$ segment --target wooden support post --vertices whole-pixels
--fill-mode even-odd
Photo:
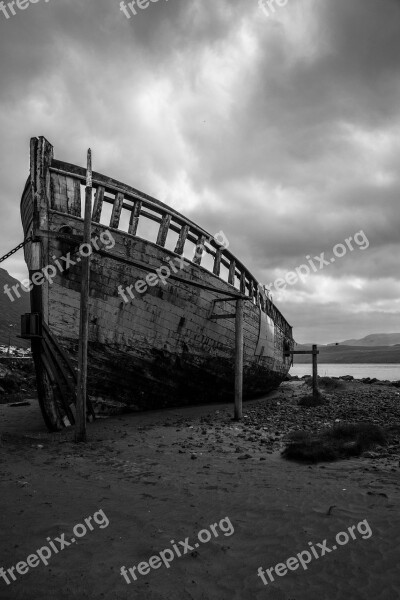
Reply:
[[[318,395],[318,378],[317,380],[318,375],[317,356],[318,354],[317,345],[313,345],[312,348],[312,363],[313,369],[312,373],[313,383],[313,394],[314,396]]]
[[[86,442],[86,405],[87,383],[87,360],[88,338],[89,312],[89,291],[90,269],[90,256],[81,256],[82,271],[80,309],[80,328],[77,383],[76,418],[75,442]],[[87,171],[85,197],[84,230],[83,243],[91,245],[91,225],[92,203],[92,162],[91,151],[89,148],[87,158]]]
[[[236,302],[235,335],[235,391],[235,404],[234,419],[238,421],[242,420],[242,402],[243,380],[243,322],[244,300],[239,298]]]

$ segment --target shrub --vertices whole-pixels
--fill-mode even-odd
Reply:
[[[322,394],[319,391],[315,394],[307,395],[300,398],[298,402],[299,407],[300,406],[307,407],[311,407],[320,406],[324,404],[326,404],[326,400]]]
[[[317,379],[318,383],[318,387],[320,387],[326,390],[342,390],[347,388],[346,384],[343,380],[324,376],[325,377],[318,377]],[[311,387],[312,385],[312,377],[305,378],[305,384]]]
[[[343,423],[317,433],[301,432],[295,432],[289,436],[289,440],[286,448],[282,451],[282,456],[287,459],[308,462],[332,461],[353,456],[360,456],[363,452],[368,450],[377,446],[384,446],[387,442],[387,438],[385,432],[379,427],[370,423]]]

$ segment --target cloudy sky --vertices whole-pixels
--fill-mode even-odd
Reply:
[[[259,7],[258,0],[157,0],[127,19],[116,0],[39,0],[22,10],[0,12],[0,193],[1,231],[0,254],[4,254],[23,239],[18,204],[28,172],[29,137],[43,135],[53,143],[57,158],[83,165],[87,147],[94,149],[94,169],[130,184],[170,204],[213,233],[222,229],[230,241],[230,248],[263,283],[270,284],[324,251],[328,264],[293,284],[272,291],[273,299],[294,328],[297,342],[327,343],[377,332],[400,332],[399,236],[400,226],[400,0],[290,0],[273,11]],[[353,243],[354,249],[330,263],[334,247],[362,230],[370,245]],[[21,252],[1,265],[19,279],[26,275]]]

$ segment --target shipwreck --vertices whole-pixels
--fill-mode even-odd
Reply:
[[[238,298],[243,299],[243,397],[247,398],[259,396],[278,386],[286,377],[291,364],[290,351],[293,347],[292,329],[255,277],[231,252],[224,236],[213,236],[171,207],[136,189],[94,171],[92,221],[93,252],[90,259],[89,338],[88,351],[88,417],[93,418],[97,412],[111,413],[123,410],[139,410],[232,399],[234,390],[235,322],[229,318]],[[79,335],[79,308],[81,269],[79,251],[83,238],[83,210],[86,169],[55,159],[52,146],[44,137],[31,139],[30,173],[22,195],[21,215],[25,239],[25,259],[29,269],[31,313],[23,317],[22,336],[30,339],[35,363],[39,401],[45,423],[51,431],[72,425],[75,420],[76,376]],[[164,274],[163,281],[154,282],[159,272]]]

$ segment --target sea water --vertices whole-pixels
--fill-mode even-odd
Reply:
[[[376,364],[372,363],[364,364],[324,364],[318,364],[318,376],[338,377],[346,375],[351,375],[356,379],[360,379],[369,377],[384,380],[396,381],[400,380],[400,364]],[[312,375],[312,364],[296,364],[290,368],[290,375],[295,376]]]

